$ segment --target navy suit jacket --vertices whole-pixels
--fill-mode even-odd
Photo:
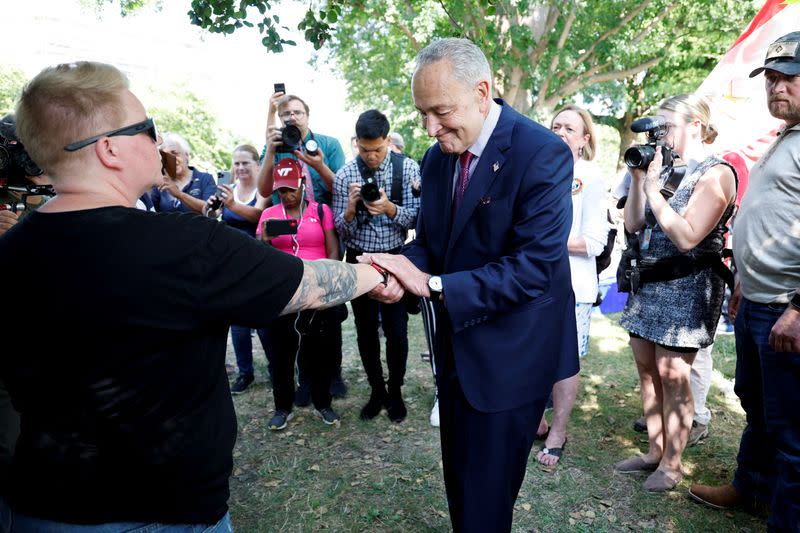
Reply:
[[[434,344],[451,343],[460,385],[471,407],[483,412],[496,412],[516,408],[548,395],[554,382],[578,373],[574,295],[572,291],[567,246],[572,219],[571,185],[574,164],[569,148],[560,138],[498,100],[502,107],[500,118],[475,168],[459,210],[451,223],[453,180],[458,155],[444,154],[437,143],[424,156],[421,168],[423,186],[416,238],[402,251],[420,270],[442,277],[445,303],[435,303],[438,322],[449,320],[451,334],[439,335]],[[440,357],[444,350],[434,351]]]

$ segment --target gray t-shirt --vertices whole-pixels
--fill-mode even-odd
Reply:
[[[800,284],[800,125],[796,125],[781,132],[773,144],[751,170],[747,189],[734,222],[733,237],[733,251],[744,297],[757,303],[787,303]]]

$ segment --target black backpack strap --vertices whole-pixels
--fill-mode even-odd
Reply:
[[[324,215],[323,204],[320,202],[317,203],[318,218],[320,222],[321,227],[324,220]]]
[[[401,206],[403,205],[403,169],[405,156],[391,151],[390,154],[392,165],[392,183],[390,199],[394,204]]]

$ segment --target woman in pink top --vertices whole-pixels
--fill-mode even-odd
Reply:
[[[330,309],[300,312],[279,317],[269,327],[268,341],[273,363],[273,391],[275,411],[268,428],[276,431],[284,429],[291,417],[295,396],[294,368],[297,357],[306,358],[310,363],[311,397],[317,415],[328,425],[337,424],[340,418],[331,408],[331,396],[329,388],[334,371],[336,344],[332,333],[347,316],[346,307],[342,305]],[[261,240],[283,251],[305,260],[328,259],[339,259],[339,243],[329,206],[304,199],[302,168],[295,159],[286,158],[279,161],[273,169],[274,188],[278,193],[281,203],[265,210],[262,214],[256,231]],[[293,229],[294,233],[282,234]]]

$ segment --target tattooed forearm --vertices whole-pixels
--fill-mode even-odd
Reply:
[[[330,307],[348,301],[364,292],[359,290],[359,283],[357,266],[334,260],[316,260],[314,261],[304,261],[304,272],[300,285],[295,294],[281,314],[285,314],[305,309]]]

